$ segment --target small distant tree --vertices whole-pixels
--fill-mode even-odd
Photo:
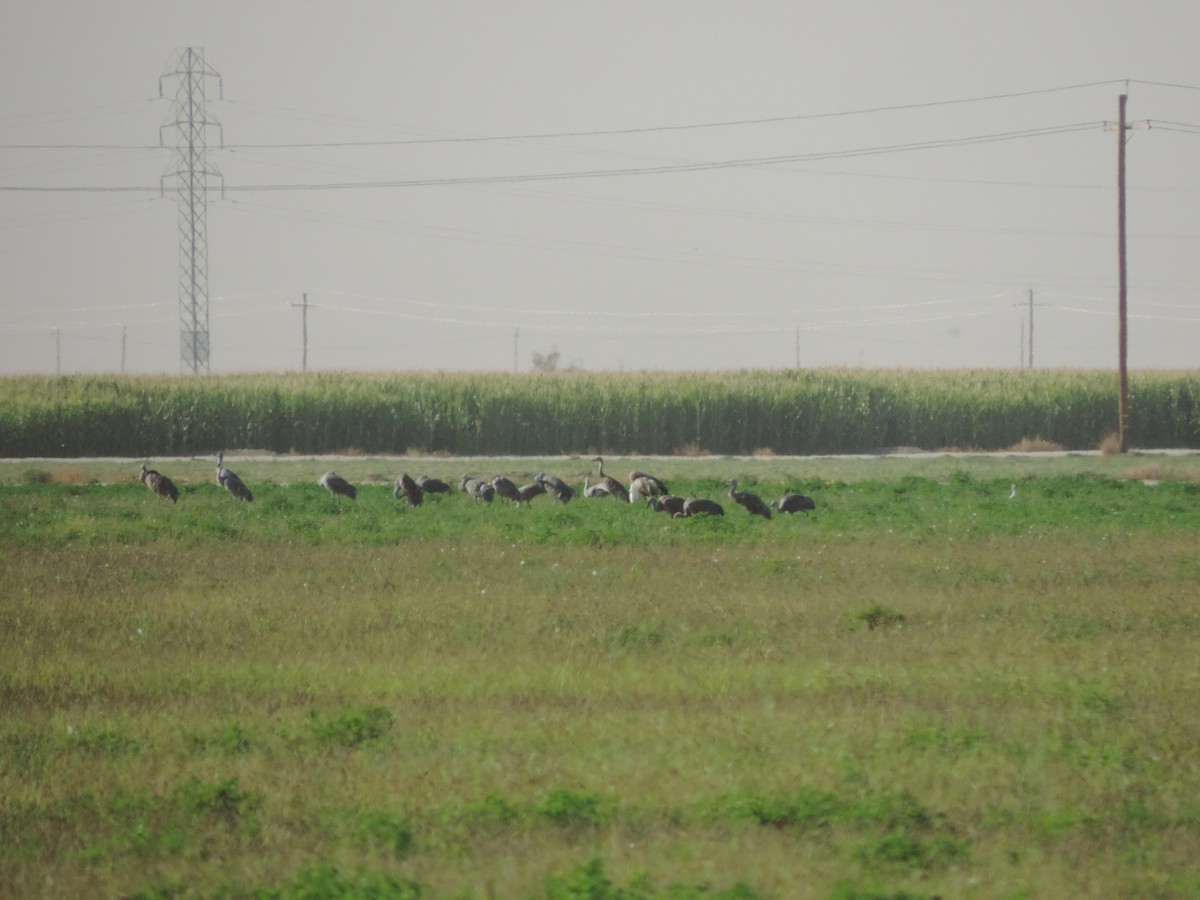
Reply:
[[[532,353],[532,363],[534,371],[542,373],[552,373],[557,371],[561,356],[561,352],[555,347],[547,354],[543,354],[536,352]]]

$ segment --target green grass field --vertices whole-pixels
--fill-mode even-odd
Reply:
[[[391,482],[401,470],[447,477],[503,472],[522,480],[544,468],[579,482],[595,468],[587,459],[239,459],[230,463],[254,488],[254,504],[238,504],[212,483],[213,460],[150,461],[180,484],[179,505],[159,500],[136,480],[140,461],[0,461],[0,896],[595,898],[1197,897],[1200,884],[1200,457],[727,458],[606,461],[622,479],[634,464],[666,477],[677,493],[722,499],[726,517],[681,521],[610,499],[480,507],[458,492],[411,509],[392,498]],[[816,498],[813,514],[754,519],[723,496],[730,476],[769,499],[796,488]],[[356,504],[330,497],[314,480],[332,466],[360,484]]]

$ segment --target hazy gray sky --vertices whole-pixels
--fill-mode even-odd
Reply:
[[[302,293],[308,293],[309,368],[528,371],[536,351],[591,370],[821,366],[1018,367],[1033,289],[1036,366],[1116,366],[1117,133],[1118,95],[1128,92],[1128,119],[1153,125],[1130,133],[1128,148],[1130,366],[1195,367],[1200,341],[1200,70],[1195,66],[1200,7],[1194,0],[959,0],[798,2],[231,2],[2,0],[0,22],[0,373],[118,371],[138,372],[179,372],[179,209],[174,194],[159,197],[160,177],[175,166],[174,131],[159,127],[172,116],[173,82],[158,83],[181,47],[202,48],[224,89],[209,84],[210,163],[222,172],[225,193],[212,181],[207,223],[212,372],[300,369]]]

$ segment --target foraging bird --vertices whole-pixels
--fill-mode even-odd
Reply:
[[[724,516],[724,508],[715,501],[704,498],[691,498],[685,501],[680,512],[674,514],[672,518],[685,518],[698,515]]]
[[[402,473],[396,480],[394,490],[394,497],[398,500],[406,498],[410,506],[415,507],[423,505],[424,489],[406,473]]]
[[[328,490],[335,496],[345,496],[352,500],[356,500],[357,492],[356,487],[334,471],[330,470],[319,479],[317,483]]]
[[[495,491],[496,495],[519,504],[521,499],[517,486],[511,479],[501,475],[496,475],[491,480],[491,484]]]
[[[678,513],[682,513],[685,502],[684,498],[670,495],[659,495],[647,498],[646,503],[648,507],[654,511],[666,512],[673,517]]]
[[[564,481],[556,476],[548,476],[543,472],[535,476],[535,482],[543,486],[545,490],[561,503],[568,503],[575,495],[575,491]]]
[[[598,483],[603,485],[608,493],[627,502],[630,500],[629,494],[625,486],[617,479],[607,474],[603,470],[603,459],[600,455],[592,459],[598,463]]]
[[[604,483],[589,484],[589,479],[585,476],[583,487],[583,496],[587,498],[608,497],[612,495]]]
[[[730,498],[747,510],[752,515],[759,515],[771,520],[771,509],[762,501],[761,497],[751,492],[737,491],[737,480],[733,479],[728,482],[730,488],[729,493]]]
[[[240,501],[253,502],[253,496],[250,490],[237,475],[223,466],[223,451],[220,451],[218,457],[216,476],[217,483],[224,488],[234,497]]]
[[[637,470],[632,470],[629,475],[631,496],[635,489],[639,497],[646,497],[664,495],[668,495],[670,492],[665,482],[653,475]]]
[[[451,493],[451,486],[443,480],[425,475],[421,475],[416,480],[417,485],[422,489],[425,494],[438,493]]]
[[[468,474],[460,481],[460,488],[477,502],[492,503],[495,493],[495,489],[489,481],[474,478]]]
[[[173,504],[177,502],[179,493],[177,488],[170,478],[154,470],[148,468],[147,464],[143,463],[141,467],[140,481],[145,484],[159,497],[170,499]]]
[[[1008,498],[1009,500],[1015,499],[1017,493],[1017,489],[1015,483],[1013,483],[1010,490],[1010,494]]]
[[[534,497],[547,493],[546,488],[540,483],[536,481],[517,488],[518,496],[518,505],[523,502],[528,505]]]
[[[779,499],[771,502],[770,507],[777,511],[792,514],[798,511],[808,512],[815,509],[815,502],[811,497],[798,493],[788,493]]]

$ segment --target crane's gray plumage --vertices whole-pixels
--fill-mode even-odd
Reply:
[[[612,495],[607,486],[601,482],[594,484],[589,484],[589,479],[585,476],[582,493],[585,498],[610,497]]]
[[[424,489],[406,473],[402,473],[396,480],[394,490],[394,496],[397,500],[406,499],[411,507],[422,506],[424,496]]]
[[[492,503],[495,495],[495,489],[491,482],[465,475],[460,483],[461,490],[471,496],[477,503]]]
[[[548,476],[543,472],[536,475],[535,482],[543,486],[548,494],[552,495],[555,499],[564,504],[569,502],[575,495],[575,491],[562,479],[552,475]]]
[[[781,498],[770,503],[771,508],[778,511],[793,514],[800,511],[807,512],[815,509],[815,501],[807,495],[795,492],[786,494]]]
[[[737,491],[737,479],[729,480],[729,494],[730,498],[747,510],[752,515],[759,515],[771,520],[771,510],[757,494],[743,491]]]
[[[606,474],[603,469],[603,459],[600,455],[592,459],[598,463],[598,484],[603,485],[606,491],[613,496],[617,497],[626,502],[631,502],[627,488],[618,480],[610,475]]]
[[[335,496],[344,496],[356,501],[357,491],[355,486],[331,469],[319,479],[317,483],[328,490]]]
[[[234,473],[223,466],[223,451],[220,451],[218,457],[216,476],[217,483],[239,501],[252,502],[253,498],[252,493],[242,480]]]
[[[421,487],[425,494],[438,493],[451,493],[451,486],[443,480],[425,475],[421,475],[416,479],[416,483]]]
[[[546,489],[541,483],[535,481],[531,483],[517,487],[518,499],[518,504],[524,502],[527,506],[537,496],[548,493]]]
[[[179,494],[177,487],[170,478],[154,470],[148,468],[147,464],[143,463],[141,468],[140,480],[159,497],[169,499],[176,504]]]
[[[718,502],[705,498],[688,498],[684,503],[680,512],[673,514],[673,518],[685,518],[697,515],[724,516],[724,508]]]
[[[666,512],[673,517],[678,513],[682,513],[685,501],[684,498],[670,495],[658,495],[647,498],[646,502],[650,509],[655,511]]]
[[[515,503],[520,503],[522,499],[517,486],[512,480],[502,475],[496,475],[491,480],[491,484],[495,490],[495,494],[503,499],[507,499]]]
[[[636,493],[639,499],[645,497],[668,495],[670,492],[665,482],[653,475],[637,470],[632,470],[629,476],[631,495]]]

